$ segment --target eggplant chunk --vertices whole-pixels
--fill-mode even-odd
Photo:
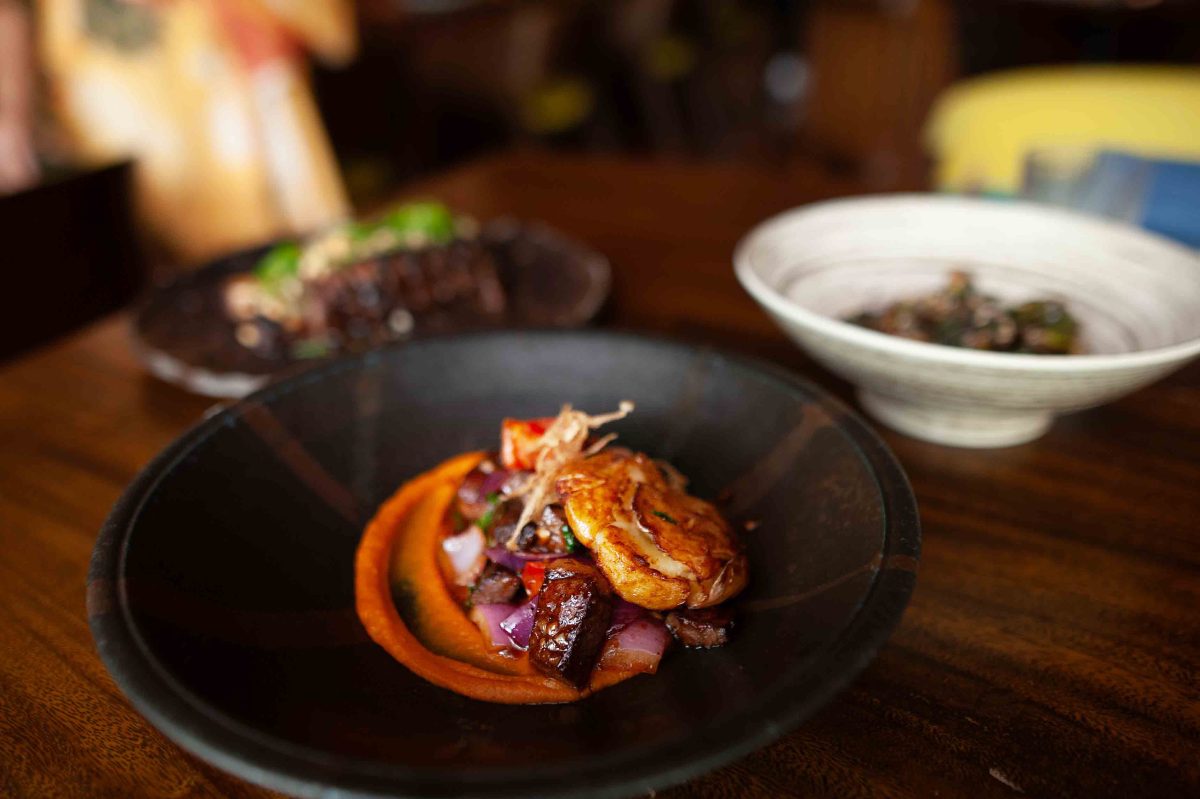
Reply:
[[[519,577],[512,571],[502,566],[489,562],[476,582],[471,595],[472,602],[476,604],[505,604],[513,602],[522,588],[522,583]]]
[[[565,558],[547,570],[534,620],[528,651],[532,662],[543,673],[560,678],[578,687],[585,686],[603,648],[612,613],[611,587],[600,572],[588,564]]]
[[[568,525],[561,504],[552,504],[545,507],[538,521],[527,523],[522,529],[517,539],[517,548],[522,551],[544,554],[567,554],[570,550],[562,530]]]

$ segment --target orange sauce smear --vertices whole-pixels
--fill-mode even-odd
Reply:
[[[537,704],[571,702],[632,676],[637,672],[597,668],[588,686],[581,691],[561,681],[538,673],[523,653],[515,657],[489,650],[478,627],[470,620],[445,583],[437,560],[445,533],[443,519],[463,479],[485,456],[481,451],[459,455],[404,484],[379,510],[366,529],[356,554],[355,583],[357,613],[371,638],[410,670],[434,684],[475,699],[504,704]],[[392,585],[395,580],[411,600],[414,631],[403,621],[392,599]]]

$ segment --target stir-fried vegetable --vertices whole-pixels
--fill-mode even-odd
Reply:
[[[1022,339],[1022,351],[1038,353],[1061,353],[1070,352],[1075,345],[1078,334],[1078,323],[1067,311],[1062,303],[1051,301],[1036,301],[1023,304],[1010,311],[1021,331]]]
[[[524,569],[525,564],[531,562],[552,560],[563,557],[563,553],[539,553],[509,550],[503,546],[489,547],[485,552],[486,557],[493,562],[511,570],[519,575]]]
[[[479,627],[490,648],[498,651],[509,648],[512,642],[508,631],[502,627],[502,623],[512,614],[514,606],[506,604],[477,604],[472,608],[469,615],[472,621]]]
[[[656,618],[647,616],[632,621],[614,633],[609,640],[601,657],[601,662],[604,666],[648,673],[655,673],[660,661],[670,642],[670,635],[663,623]]]
[[[443,539],[442,549],[452,568],[455,583],[461,586],[470,586],[482,571],[486,561],[484,536],[478,527],[472,525],[465,532]]]
[[[533,625],[537,602],[536,597],[530,599],[511,612],[500,624],[501,628],[507,633],[513,645],[524,651],[528,646],[529,640]]]
[[[1034,301],[1006,309],[997,298],[979,292],[965,272],[952,272],[947,287],[935,293],[895,303],[877,312],[868,311],[846,318],[852,323],[891,335],[939,344],[985,350],[1045,354],[1068,354],[1079,351],[1078,325],[1062,303],[1054,301]]]

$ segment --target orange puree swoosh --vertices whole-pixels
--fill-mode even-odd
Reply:
[[[414,673],[439,686],[476,699],[509,704],[567,703],[634,674],[597,669],[587,690],[581,692],[560,681],[537,673],[523,654],[514,658],[490,651],[485,644],[480,632],[445,586],[437,560],[445,514],[461,481],[485,455],[476,451],[457,456],[404,484],[382,507],[367,526],[357,552],[355,581],[357,612],[370,637]],[[412,601],[410,617],[415,630],[404,623],[392,600],[393,580]]]

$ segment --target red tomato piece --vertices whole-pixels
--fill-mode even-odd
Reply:
[[[554,418],[540,418],[542,419],[523,420],[505,419],[502,424],[501,439],[501,459],[505,468],[511,470],[530,470],[534,468],[541,439],[546,430],[553,422]]]
[[[521,573],[521,579],[529,596],[535,596],[540,590],[545,578],[547,563],[544,561],[530,561],[525,564]]]

